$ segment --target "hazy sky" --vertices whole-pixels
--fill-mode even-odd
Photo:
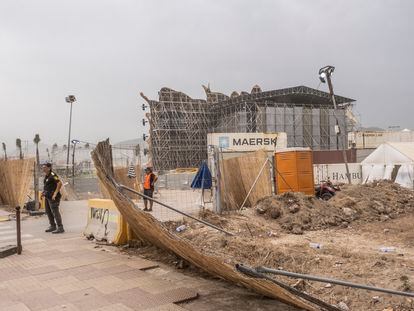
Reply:
[[[308,1],[259,1],[193,0],[189,1],[55,0],[0,0],[0,140],[14,147],[15,139],[32,140],[35,133],[39,133],[44,142],[64,144],[67,139],[69,108],[64,99],[67,94],[75,94],[78,100],[74,107],[73,137],[92,142],[108,137],[115,141],[141,137],[144,129],[141,124],[143,99],[137,94],[142,91],[151,98],[157,98],[157,91],[164,85],[182,91],[193,97],[205,97],[201,85],[210,82],[212,90],[229,94],[234,90],[250,90],[256,82],[265,90],[301,85],[318,87],[318,68],[328,64],[335,65],[334,86],[337,94],[357,99],[356,109],[361,115],[363,125],[387,127],[391,125],[413,128],[414,104],[413,98],[414,78],[414,22],[412,18],[414,1],[366,1]]]

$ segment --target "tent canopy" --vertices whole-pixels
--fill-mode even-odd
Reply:
[[[192,182],[191,187],[191,188],[196,189],[211,189],[212,185],[212,177],[209,169],[205,161],[204,160]]]
[[[371,164],[385,164],[383,165],[392,164],[410,164],[414,163],[414,142],[388,142],[382,144],[373,152],[365,159],[361,163],[362,165]]]
[[[382,144],[364,160],[361,162],[362,168],[362,175],[364,183],[376,180],[388,179],[394,181],[402,186],[413,189],[414,185],[414,142],[404,142],[392,143],[388,142],[383,144]]]

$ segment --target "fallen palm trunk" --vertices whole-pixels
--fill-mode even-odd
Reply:
[[[240,273],[231,266],[225,263],[219,258],[203,254],[188,242],[169,232],[162,224],[149,214],[136,209],[134,204],[117,187],[113,181],[112,174],[110,167],[110,150],[109,141],[99,143],[92,153],[92,157],[96,168],[97,174],[102,184],[121,213],[135,233],[144,240],[162,249],[173,252],[180,257],[210,274],[224,279],[233,283],[242,285],[258,293],[306,310],[318,310],[305,301],[299,298],[280,286],[266,280],[250,278]]]

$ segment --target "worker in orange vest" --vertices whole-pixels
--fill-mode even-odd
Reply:
[[[145,170],[144,183],[144,195],[151,198],[153,197],[154,187],[155,183],[158,179],[156,175],[152,172],[152,168],[148,166]],[[147,207],[148,203],[148,199],[144,197],[144,211],[152,211],[153,204],[153,200],[149,200],[150,202],[150,208],[148,209]]]

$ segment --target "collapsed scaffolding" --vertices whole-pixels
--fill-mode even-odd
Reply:
[[[270,132],[286,132],[288,141],[288,147],[309,147],[315,150],[329,150],[346,149],[342,142],[347,141],[346,137],[354,124],[354,120],[349,117],[354,100],[340,96],[335,96],[338,106],[337,114],[338,118],[338,125],[335,118],[334,110],[329,93],[324,92],[304,86],[294,87],[269,91],[262,91],[260,87],[255,85],[251,92],[233,92],[230,96],[220,93],[211,91],[209,87],[203,86],[206,94],[206,99],[194,99],[183,93],[169,88],[162,88],[159,93],[159,101],[151,100],[141,93],[141,96],[149,103],[150,112],[147,116],[150,125],[149,138],[150,153],[154,167],[159,170],[166,170],[199,166],[202,161],[207,159],[207,133],[247,133]],[[338,136],[335,130],[336,124],[343,130]]]

